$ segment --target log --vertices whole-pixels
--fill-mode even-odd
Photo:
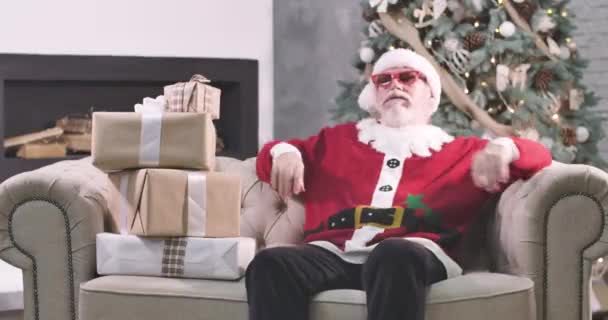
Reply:
[[[66,156],[66,143],[55,142],[51,143],[28,143],[20,147],[16,155],[21,158],[28,159],[56,158],[61,158]]]
[[[63,129],[57,127],[52,128],[37,132],[18,136],[6,138],[4,141],[4,147],[5,149],[26,144],[29,143],[44,139],[59,137],[63,134]]]
[[[61,128],[67,133],[91,134],[92,128],[92,121],[91,117],[85,116],[66,116],[56,121],[56,126]]]
[[[61,137],[65,142],[68,150],[75,152],[91,152],[91,144],[92,138],[91,134],[65,134]]]

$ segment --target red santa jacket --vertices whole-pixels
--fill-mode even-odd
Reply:
[[[301,153],[305,168],[304,182],[306,190],[302,195],[305,204],[306,214],[304,230],[306,242],[322,240],[328,241],[343,249],[344,243],[352,237],[354,230],[365,225],[372,225],[384,228],[383,232],[376,235],[367,245],[372,244],[389,237],[420,237],[432,240],[449,252],[476,218],[480,207],[491,195],[473,184],[470,171],[473,155],[484,148],[489,141],[475,137],[457,137],[429,157],[414,155],[400,159],[383,153],[360,141],[355,122],[321,129],[319,134],[306,139],[268,142],[260,151],[257,158],[257,174],[262,181],[269,182],[272,168],[271,148],[280,142],[286,142],[296,147]],[[529,140],[513,137],[514,142],[519,151],[519,158],[510,164],[511,181],[528,178],[552,162],[552,156],[543,145]],[[373,206],[371,200],[384,192],[390,194],[392,202],[382,207]],[[392,171],[398,178],[387,177]]]

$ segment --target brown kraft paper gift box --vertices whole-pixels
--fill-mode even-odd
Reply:
[[[212,121],[211,115],[203,113],[162,113],[157,124],[158,132],[154,139],[143,138],[142,128],[150,128],[149,124],[144,126],[143,113],[127,112],[95,112],[93,116],[92,149],[92,157],[94,165],[105,171],[113,171],[136,168],[153,168],[157,167],[208,170],[213,170],[215,162],[216,131]],[[154,147],[155,152],[149,153],[156,159],[151,163],[140,159],[143,150],[142,141],[154,141],[145,145]],[[148,133],[155,130],[146,130]]]
[[[240,237],[241,184],[239,175],[215,172],[190,171],[171,169],[141,169],[110,173],[110,201],[109,205],[111,216],[110,224],[112,232],[142,236],[165,237],[180,237],[184,236],[201,237]],[[200,212],[191,208],[196,207],[194,199],[199,199],[203,196],[202,207],[205,212],[203,218]],[[203,186],[201,179],[205,181]]]
[[[187,112],[210,113],[213,119],[219,119],[220,115],[220,104],[221,90],[210,85],[210,80],[201,75],[196,74],[187,82],[181,82],[170,85],[164,87],[164,95],[167,100],[166,110],[172,112]]]

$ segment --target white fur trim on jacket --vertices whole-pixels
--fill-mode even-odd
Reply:
[[[373,70],[372,74],[376,74],[395,67],[408,67],[418,71],[425,75],[428,83],[431,89],[432,97],[431,101],[433,112],[437,110],[440,102],[442,89],[441,88],[441,82],[439,74],[433,66],[427,59],[411,50],[400,48],[388,51],[381,56],[375,64]],[[365,111],[372,112],[375,107],[376,89],[370,80],[359,95],[358,102],[360,107]]]
[[[359,121],[356,125],[358,132],[358,140],[364,144],[368,144],[374,149],[382,153],[400,157],[405,160],[413,155],[424,157],[428,157],[432,155],[432,151],[440,151],[444,145],[453,141],[455,138],[440,128],[432,125],[413,125],[400,128],[393,128],[382,125],[375,119],[371,118],[367,118]]]

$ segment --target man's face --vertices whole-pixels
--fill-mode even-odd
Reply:
[[[422,74],[410,68],[399,67],[386,70],[383,72],[372,76],[372,80],[376,88],[376,107],[378,114],[378,118],[382,124],[396,128],[408,125],[419,125],[428,124],[431,118],[432,112],[431,98],[432,96],[430,87]]]

